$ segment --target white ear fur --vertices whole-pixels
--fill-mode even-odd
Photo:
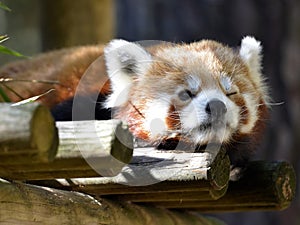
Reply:
[[[137,44],[123,40],[113,40],[104,48],[104,53],[108,75],[110,79],[111,85],[111,89],[112,93],[108,98],[106,102],[106,106],[107,108],[120,106],[128,101],[129,91],[131,87],[133,82],[133,78],[139,76],[143,75],[147,70],[149,66],[152,61],[151,55],[141,46]]]
[[[261,66],[262,68],[261,62],[262,58],[261,54],[262,48],[261,43],[254,38],[254,37],[247,36],[242,39],[240,50],[240,55],[243,60],[247,65],[249,69],[250,73],[250,74],[253,78],[254,82],[260,86],[262,80],[261,75]]]

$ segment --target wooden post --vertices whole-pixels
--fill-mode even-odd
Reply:
[[[119,173],[125,164],[129,163],[132,157],[133,141],[132,136],[125,125],[120,121],[116,120],[108,120],[106,121],[81,121],[59,122],[56,123],[59,133],[59,145],[57,154],[52,162],[42,163],[33,163],[25,158],[17,164],[13,163],[0,164],[0,177],[12,180],[35,180],[61,178],[88,177],[113,176]]]
[[[0,105],[0,165],[14,164],[18,164],[26,162],[34,163],[35,162],[48,162],[54,159],[57,151],[58,141],[57,129],[56,129],[54,121],[49,110],[45,107],[37,103],[26,104],[22,105],[14,106],[12,104],[2,103]]]

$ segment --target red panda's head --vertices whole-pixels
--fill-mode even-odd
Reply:
[[[240,50],[234,50],[215,41],[206,40],[189,44],[180,44],[176,45],[161,44],[145,50],[141,45],[121,40],[114,40],[108,44],[104,51],[108,75],[111,83],[111,93],[105,105],[117,109],[116,117],[122,119],[127,122],[132,132],[136,137],[153,142],[176,137],[201,145],[211,142],[229,143],[235,135],[251,134],[260,118],[260,106],[265,106],[267,99],[266,91],[261,74],[261,44],[252,37],[247,37],[242,40]]]

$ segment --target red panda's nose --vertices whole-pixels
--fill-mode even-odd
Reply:
[[[219,119],[227,112],[227,108],[223,101],[222,101],[218,99],[211,99],[207,104],[205,110],[208,115],[214,120],[215,119]]]

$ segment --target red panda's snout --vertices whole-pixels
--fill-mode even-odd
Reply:
[[[227,97],[219,90],[203,90],[197,95],[193,98],[189,104],[182,108],[179,114],[180,116],[182,133],[189,138],[191,142],[196,143],[200,145],[208,144],[210,142],[214,142],[221,143],[228,142],[234,132],[238,129],[239,121],[239,114],[240,116],[239,108],[234,102]]]

